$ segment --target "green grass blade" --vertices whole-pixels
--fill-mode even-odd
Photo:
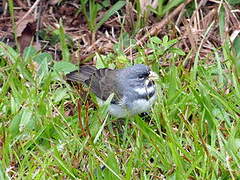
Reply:
[[[96,30],[100,28],[107,20],[119,10],[127,3],[124,1],[119,1],[113,5],[104,15],[102,19],[96,24]]]

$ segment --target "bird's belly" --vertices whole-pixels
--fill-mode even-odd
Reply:
[[[156,92],[151,98],[147,100],[148,99],[140,99],[133,101],[131,106],[129,107],[131,110],[132,114],[140,114],[140,113],[148,111],[152,106],[154,102],[156,99]]]
[[[111,104],[109,107],[109,113],[114,116],[118,118],[127,117],[125,116],[131,115],[130,111],[124,106],[115,104]]]
[[[140,113],[148,111],[152,106],[154,102],[156,99],[156,92],[151,98],[147,100],[148,99],[140,99],[136,100],[129,104],[127,105],[129,106],[124,105],[120,105],[112,104],[110,105],[109,110],[110,114],[111,114],[119,118],[122,117],[131,116],[136,114],[140,114]]]
[[[156,99],[156,92],[151,98],[147,100],[148,99],[139,99],[132,102],[131,102],[127,107],[125,103],[117,104],[110,104],[108,108],[109,113],[114,116],[118,118],[120,118],[130,116],[144,112],[149,111],[151,107]],[[98,103],[101,105],[103,105],[103,101],[99,99],[98,98]]]
[[[118,118],[125,117],[129,114],[129,113],[126,107],[122,105],[118,104],[110,104],[108,108],[108,112],[112,115]],[[98,103],[101,107],[102,106],[104,105],[104,101],[99,98],[97,98]]]

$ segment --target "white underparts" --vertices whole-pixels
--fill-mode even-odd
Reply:
[[[127,99],[127,97],[123,97],[123,98],[119,104],[110,104],[108,110],[110,114],[114,116],[119,118],[123,117],[130,116],[144,112],[149,111],[152,106],[154,102],[156,99],[156,93],[157,95],[156,91],[153,96],[148,99],[143,99],[145,98],[135,100],[130,103],[126,103]],[[134,89],[139,95],[151,94],[152,93],[155,91],[155,85],[153,84],[149,87],[147,89],[147,85],[151,82],[148,80],[146,80],[145,85],[146,86],[142,88],[138,88]],[[103,104],[103,101],[99,99],[99,101],[98,99],[100,105]],[[127,106],[125,105],[128,104]]]

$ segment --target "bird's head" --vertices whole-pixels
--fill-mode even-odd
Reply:
[[[121,79],[121,83],[124,88],[132,87],[135,88],[140,88],[149,87],[153,85],[154,84],[154,80],[158,80],[158,76],[155,72],[151,71],[149,67],[145,65],[141,64],[136,64],[136,65],[123,69],[119,70],[118,76],[119,74],[119,79]]]

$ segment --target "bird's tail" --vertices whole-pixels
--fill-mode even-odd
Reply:
[[[80,70],[76,70],[66,75],[67,79],[68,80],[78,82],[84,82],[89,79],[92,74],[93,74],[96,69],[96,67],[88,65],[85,65],[81,67]]]

